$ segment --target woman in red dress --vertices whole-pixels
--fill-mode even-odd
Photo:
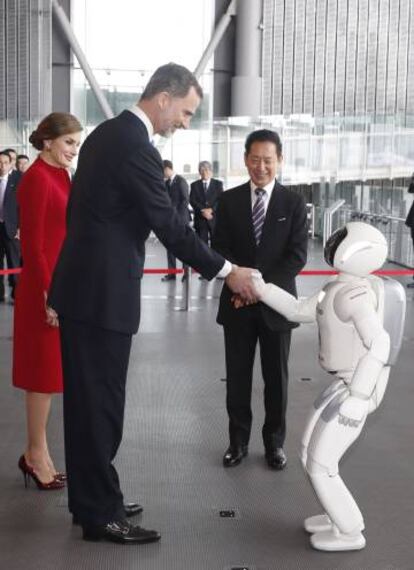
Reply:
[[[56,471],[48,449],[46,430],[52,395],[63,391],[63,384],[59,333],[56,314],[46,306],[47,294],[55,264],[65,236],[65,216],[70,187],[69,168],[78,151],[82,127],[74,116],[64,113],[53,113],[44,118],[28,140],[41,153],[24,175],[17,190],[20,222],[20,235],[23,263],[23,268],[19,278],[15,299],[13,363],[13,385],[26,391],[27,444],[25,452],[20,458],[18,465],[23,473],[26,485],[29,477],[35,481],[39,489],[45,490],[63,488],[65,475]]]

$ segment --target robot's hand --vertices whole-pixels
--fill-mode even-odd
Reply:
[[[339,409],[339,414],[338,421],[342,424],[349,427],[354,428],[358,427],[368,414],[370,401],[366,400],[350,395],[341,405]]]
[[[258,298],[261,299],[266,289],[266,284],[262,277],[262,274],[258,271],[256,270],[251,273],[253,283],[253,287]]]

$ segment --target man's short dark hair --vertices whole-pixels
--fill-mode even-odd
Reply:
[[[7,150],[4,150],[0,151],[0,156],[7,156],[9,158],[10,162],[12,161],[12,157],[11,156]]]
[[[267,129],[263,129],[254,131],[248,135],[245,144],[245,151],[246,155],[249,154],[252,144],[256,142],[270,142],[275,145],[278,158],[282,157],[282,145],[281,140],[277,132]]]
[[[169,93],[172,97],[183,98],[187,95],[191,87],[194,87],[199,97],[203,98],[203,93],[202,89],[193,73],[183,66],[173,63],[169,63],[158,68],[151,77],[141,96],[141,100],[146,100],[150,99],[157,94],[163,92]]]
[[[18,154],[16,160],[23,159],[25,159],[30,161],[30,159],[28,155],[22,154]]]
[[[173,170],[173,163],[169,160],[163,160],[163,168],[168,168],[172,170]]]

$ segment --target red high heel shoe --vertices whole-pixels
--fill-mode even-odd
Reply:
[[[64,472],[56,472],[54,476],[54,479],[64,482],[67,480],[67,474]]]
[[[33,468],[28,465],[23,454],[18,461],[18,466],[22,472],[24,477],[25,486],[27,489],[29,480],[31,477],[36,484],[39,490],[56,490],[61,489],[65,487],[65,481],[54,478],[49,483],[43,483],[38,477],[34,471]]]

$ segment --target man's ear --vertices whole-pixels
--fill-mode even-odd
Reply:
[[[171,98],[168,92],[160,92],[157,97],[157,99],[158,105],[161,110],[163,110],[169,105]]]

